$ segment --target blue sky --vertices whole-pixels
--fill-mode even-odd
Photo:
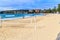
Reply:
[[[58,6],[56,5],[60,3],[60,0],[0,0],[0,10],[6,10],[19,9],[42,9],[53,8],[54,6]]]

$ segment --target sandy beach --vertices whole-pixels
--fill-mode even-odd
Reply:
[[[1,29],[0,27],[0,40],[56,40],[57,36],[60,31],[60,14],[48,14],[45,16],[38,16],[34,18],[34,17],[27,18],[21,19],[7,20],[3,21],[5,20],[2,21],[2,25],[0,25]],[[1,28],[1,26],[2,26],[2,27]]]

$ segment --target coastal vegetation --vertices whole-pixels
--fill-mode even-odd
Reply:
[[[16,10],[12,10],[0,11],[0,14],[8,13],[12,14],[13,12],[13,14],[18,13],[27,13],[28,14],[35,13],[39,14],[37,13],[58,13],[56,12],[60,13],[60,5],[59,3],[57,9],[54,5],[54,8],[44,9],[45,10],[39,9],[28,9]]]
[[[60,14],[60,4],[58,4],[58,9],[57,9]]]

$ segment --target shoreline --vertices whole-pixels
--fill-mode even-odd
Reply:
[[[57,36],[60,31],[60,14],[49,14],[45,16],[36,16],[36,31],[35,28],[35,22],[34,17],[33,17],[22,19],[8,20],[2,22],[2,27],[0,29],[0,33],[1,37],[0,35],[0,40],[5,40],[3,39],[8,40],[38,40],[36,39],[41,40],[56,40]]]

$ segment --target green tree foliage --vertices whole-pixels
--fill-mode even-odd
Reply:
[[[50,8],[46,11],[49,13],[51,13],[52,12]]]
[[[52,10],[53,13],[56,13],[57,11],[56,7],[55,6]]]
[[[58,9],[57,9],[60,14],[60,4],[58,4]]]
[[[50,7],[49,9],[45,9],[43,10],[45,14],[46,13],[51,13],[52,11]]]

